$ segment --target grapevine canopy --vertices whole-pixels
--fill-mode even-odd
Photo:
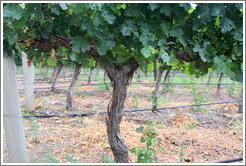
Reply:
[[[33,60],[37,63],[44,62],[50,65],[56,65],[55,60],[58,58],[86,66],[92,66],[95,60],[98,65],[105,66],[111,64],[118,66],[122,66],[133,58],[140,67],[147,68],[147,65],[152,62],[154,56],[157,56],[160,63],[168,63],[174,66],[180,64],[184,66],[187,73],[199,76],[207,74],[209,68],[213,68],[214,71],[228,75],[231,79],[242,81],[243,61],[243,3],[198,3],[195,7],[189,3],[5,3],[3,6],[3,45],[4,56],[10,55],[14,52],[26,52],[29,58],[33,57]],[[51,50],[55,50],[55,58],[51,58]]]

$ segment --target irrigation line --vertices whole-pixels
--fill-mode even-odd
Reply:
[[[215,162],[216,163],[229,163],[243,160],[243,157],[239,157],[241,158],[238,158],[227,160]]]
[[[199,83],[195,84],[187,83],[165,83],[168,85],[173,85],[171,84],[178,85],[208,85],[205,83]],[[98,83],[96,84],[80,84],[74,85],[74,87],[87,86],[103,85],[108,84],[112,84],[110,83]],[[157,83],[129,83],[132,84],[138,84],[149,85],[153,85]],[[41,88],[34,88],[34,90],[39,89],[49,89],[52,87],[45,87]],[[219,85],[241,85],[239,84],[230,84],[222,83]],[[57,88],[55,89],[70,87],[68,86],[59,86],[54,88]],[[217,85],[219,84],[213,83],[211,83],[207,86],[213,85]],[[23,89],[17,89],[20,90],[25,90]]]
[[[213,103],[202,104],[192,105],[177,106],[171,107],[159,108],[151,109],[147,109],[131,110],[127,110],[124,112],[131,112],[148,111],[157,110],[174,109],[178,108],[193,107],[202,106],[211,105],[224,104],[229,103],[233,103],[242,102],[242,100],[238,100],[234,101],[221,102]],[[33,117],[42,118],[57,117],[72,116],[72,117],[77,116],[88,116],[98,114],[107,114],[107,112],[99,112],[97,113],[85,113],[69,114],[61,114],[45,115],[35,115],[21,116],[24,118],[28,118]]]

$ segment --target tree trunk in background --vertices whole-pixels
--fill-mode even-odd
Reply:
[[[141,70],[139,68],[137,79],[138,77],[137,81],[140,82],[141,82],[140,78],[141,80]]]
[[[72,81],[67,92],[67,98],[66,103],[67,101],[66,106],[66,110],[71,110],[73,107],[73,97],[72,95],[74,86],[76,82],[77,81],[80,74],[81,66],[77,64],[76,66],[72,80]]]
[[[153,97],[152,110],[153,108],[152,112],[154,112],[157,107],[158,94],[161,80],[162,75],[164,71],[164,67],[160,67],[158,76],[156,84],[155,89],[153,92]]]
[[[218,81],[217,94],[220,94],[221,92],[221,82],[223,75],[223,73],[221,73]]]
[[[230,78],[229,77],[227,78],[228,82],[227,84],[230,85]]]
[[[63,77],[65,77],[65,75],[66,67],[63,67]]]
[[[166,91],[166,81],[170,73],[170,70],[167,70],[163,83],[162,91],[163,95]]]
[[[57,71],[57,67],[53,67],[53,70],[52,75],[50,81],[50,83],[52,83],[55,77],[56,71]]]
[[[50,67],[46,66],[46,72],[47,80],[45,81],[47,81],[49,77],[48,78],[49,72],[49,68]]]
[[[91,82],[92,69],[93,68],[90,68],[90,72],[88,76],[88,80],[87,84],[89,85]]]
[[[239,108],[238,113],[243,113],[243,90],[240,95],[239,100],[242,100],[242,102],[239,102]]]
[[[59,75],[61,72],[63,65],[60,61],[59,63],[59,67],[55,77],[52,82],[51,92],[52,91],[56,90],[55,89],[55,86]]]
[[[124,140],[121,135],[120,126],[121,120],[124,113],[123,109],[127,91],[127,87],[134,73],[137,69],[139,65],[137,63],[134,59],[132,59],[122,66],[121,67],[112,65],[108,66],[104,66],[107,73],[109,78],[110,78],[113,89],[112,96],[111,100],[108,106],[108,115],[106,119],[106,120],[108,139],[110,146],[114,155],[115,161],[118,163],[127,163],[128,161],[128,149],[126,145]]]
[[[208,84],[209,86],[210,82],[212,76],[212,72],[210,72],[209,75],[208,81],[207,82],[207,86]]]
[[[154,60],[153,59],[154,71],[154,81],[156,81],[157,77],[157,65],[156,58],[157,60],[156,56]]]
[[[16,78],[16,70],[13,56],[3,57],[3,58],[3,125],[4,127],[7,144],[8,156],[10,164],[11,163],[28,163],[29,161],[28,154],[26,146],[24,129],[23,128],[23,123],[21,113],[21,109],[20,105],[18,92]]]
[[[106,70],[104,73],[104,83],[107,90],[109,90],[109,87],[107,83],[106,82]]]
[[[33,94],[34,88],[33,86],[34,82],[34,67],[33,62],[32,62],[29,67],[27,61],[28,61],[27,56],[23,51],[22,53],[22,64],[23,68],[24,84],[24,95],[25,101],[24,103],[26,110],[30,112],[30,111],[34,110],[34,92]]]

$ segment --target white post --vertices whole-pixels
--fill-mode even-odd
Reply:
[[[22,64],[23,68],[24,82],[24,89],[25,103],[25,107],[27,111],[31,111],[34,110],[34,96],[33,91],[34,75],[34,66],[32,62],[30,67],[29,65],[28,67],[27,60],[27,56],[23,51],[22,54]]]
[[[27,163],[29,162],[27,149],[26,146],[25,138],[22,119],[18,92],[16,78],[16,68],[14,62],[13,56],[9,56],[7,57],[3,57],[3,122],[5,133],[7,144],[9,162],[14,163]]]

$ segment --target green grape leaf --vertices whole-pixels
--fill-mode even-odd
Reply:
[[[162,52],[161,50],[161,58],[162,58],[164,62],[169,62],[170,60],[170,58],[167,52],[163,50]]]
[[[68,8],[68,6],[64,3],[59,3],[59,4],[62,9],[63,10],[67,10]]]
[[[58,9],[59,8],[53,7],[51,10],[51,12],[57,15],[58,17],[60,14],[60,13]]]
[[[115,16],[107,11],[106,11],[104,12],[103,12],[102,16],[104,17],[109,24],[113,24],[115,19]]]
[[[122,64],[124,62],[125,58],[122,56],[117,56],[116,61],[118,64]]]
[[[3,12],[3,17],[10,17],[14,19],[19,20],[21,18],[24,11],[18,4],[18,6],[16,5],[6,5],[5,7],[4,5]]]
[[[153,11],[159,7],[159,4],[155,3],[151,3],[149,4],[151,11]]]
[[[149,46],[145,46],[145,47],[141,49],[141,51],[142,55],[146,58],[149,58],[152,54],[152,52]]]
[[[105,55],[106,54],[108,50],[104,41],[98,41],[95,46],[95,47],[100,55]]]
[[[56,66],[56,62],[53,58],[49,57],[47,60],[47,64],[52,67],[55,66]]]
[[[222,33],[224,33],[231,30],[234,26],[235,28],[235,25],[233,21],[227,18],[224,18],[222,21],[221,25],[221,29]]]
[[[224,9],[223,4],[214,4],[210,6],[212,7],[211,10],[211,15],[214,16],[218,16],[223,9],[223,7]]]
[[[69,56],[72,61],[75,61],[76,60],[76,56],[74,52],[73,51],[70,55],[69,53]]]
[[[80,53],[80,48],[82,52],[85,52],[87,50],[88,46],[88,39],[84,37],[76,36],[71,40],[71,42],[69,43],[73,44],[72,49],[72,51],[79,53]]]
[[[164,13],[166,16],[170,17],[172,13],[172,9],[169,5],[168,7],[168,4],[161,4],[160,11],[160,13]]]
[[[194,52],[198,52],[203,62],[206,62],[207,60],[205,57],[204,49],[199,46],[201,45],[196,44],[193,49]]]

